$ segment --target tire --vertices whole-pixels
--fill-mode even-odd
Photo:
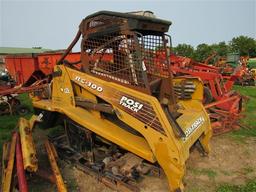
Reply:
[[[211,92],[209,88],[205,86],[204,85],[203,93],[204,91],[203,96],[203,104],[208,104],[212,102],[213,101],[213,97]]]

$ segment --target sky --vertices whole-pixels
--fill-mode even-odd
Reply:
[[[229,42],[234,36],[245,35],[251,37],[256,38],[256,0],[200,0],[182,0],[178,1],[168,0],[109,0],[68,0],[62,1],[58,0],[48,1],[36,0],[32,1],[20,0],[0,0],[0,46],[11,47],[33,47],[38,46],[53,49],[63,49],[67,47],[74,37],[77,31],[81,20],[88,15],[101,10],[107,10],[123,12],[142,10],[150,10],[154,12],[157,17],[172,21],[172,24],[168,32],[172,37],[173,46],[182,43],[190,44],[196,46],[201,43],[213,44],[222,41]],[[79,44],[74,50],[79,51]]]

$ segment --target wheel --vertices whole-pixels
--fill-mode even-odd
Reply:
[[[203,92],[204,90],[203,100],[203,104],[208,104],[212,102],[213,101],[213,97],[211,92],[209,88],[205,86],[204,87]]]
[[[19,115],[23,116],[29,113],[30,111],[28,107],[24,105],[18,105],[16,108],[16,113]]]

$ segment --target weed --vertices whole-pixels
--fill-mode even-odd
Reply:
[[[201,169],[193,169],[192,167],[191,172],[192,170],[192,174],[197,175],[207,175],[209,179],[214,179],[217,175],[217,173],[211,169],[203,169],[205,168]]]
[[[67,181],[68,191],[74,192],[78,190],[78,186],[76,180],[72,178],[73,179],[70,179]]]
[[[231,176],[233,174],[227,171],[223,170],[220,172],[222,173],[226,176]]]
[[[244,167],[243,170],[244,174],[248,174],[254,172],[254,169],[251,167]]]
[[[256,192],[256,180],[251,180],[253,181],[250,181],[244,185],[234,185],[224,184],[218,187],[217,192]]]

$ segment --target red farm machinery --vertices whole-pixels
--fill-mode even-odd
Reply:
[[[225,80],[229,80],[230,78],[234,78],[234,74],[236,74],[235,77],[234,83],[238,85],[247,86],[255,86],[256,75],[254,72],[254,67],[250,65],[249,58],[248,56],[239,56],[239,54],[235,53],[230,53],[226,55],[228,56],[223,56],[221,57],[216,54],[218,53],[214,53],[208,57],[204,62],[204,64],[209,65],[209,61],[213,59],[213,64],[218,70],[222,75],[222,76]]]
[[[208,110],[212,123],[213,130],[215,134],[218,134],[230,131],[233,129],[239,129],[238,121],[241,116],[242,105],[243,97],[232,89],[233,86],[236,80],[242,76],[242,69],[237,67],[233,73],[228,80],[224,80],[224,79],[220,72],[218,67],[208,65],[194,61],[192,59],[175,55],[171,55],[171,68],[175,76],[193,76],[200,77],[204,84],[204,100],[205,108]]]

